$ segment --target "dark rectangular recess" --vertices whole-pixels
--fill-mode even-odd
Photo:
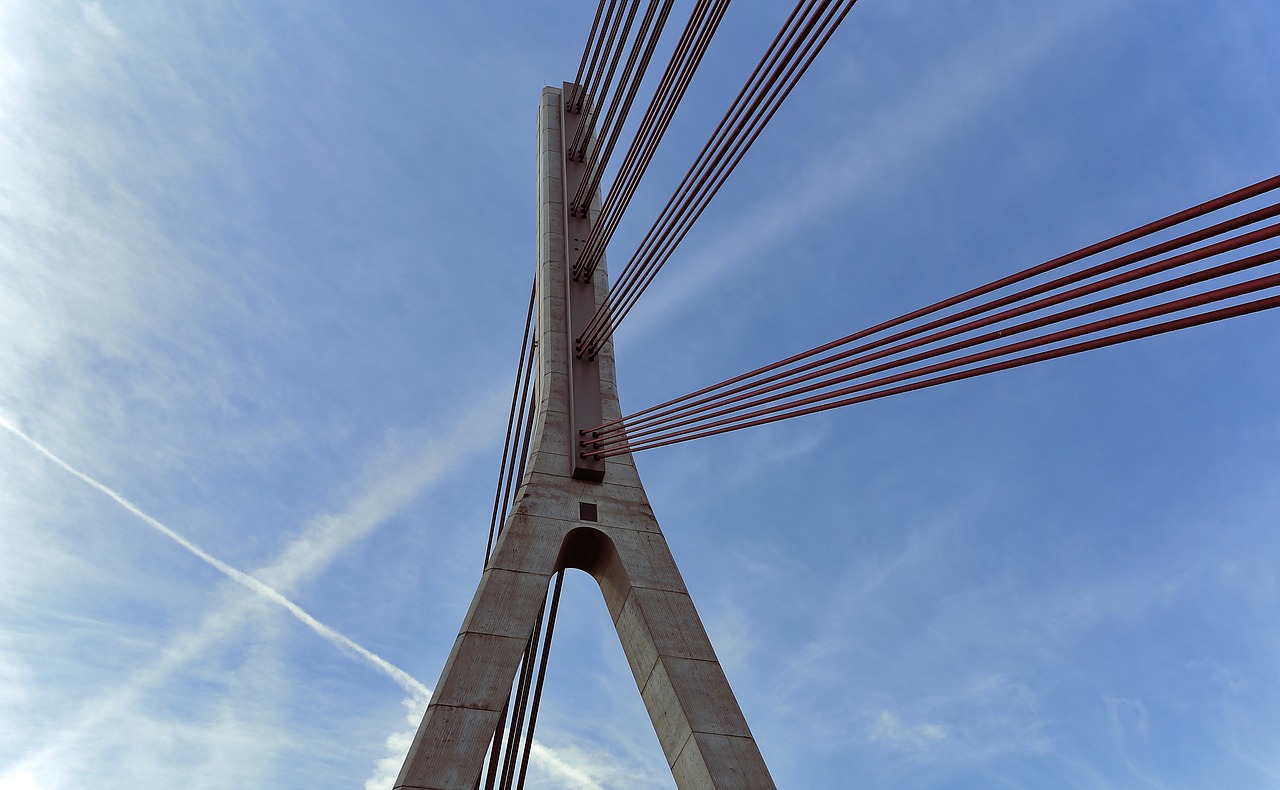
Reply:
[[[598,509],[596,503],[580,502],[580,520],[594,522],[598,522]]]

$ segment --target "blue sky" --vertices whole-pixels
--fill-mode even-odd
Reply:
[[[594,7],[586,3],[76,2],[9,0],[0,12],[0,550],[0,788],[389,787],[477,581],[533,257],[534,121],[540,87],[572,78]],[[686,580],[779,787],[1271,788],[1280,785],[1280,374],[1280,316],[1262,315],[640,456],[636,461]],[[623,408],[641,408],[1280,172],[1280,8],[1270,1],[861,2],[618,334]],[[531,786],[658,789],[673,785],[597,591],[577,573],[567,581]],[[741,2],[730,13],[609,253],[616,273],[782,20],[778,4]]]

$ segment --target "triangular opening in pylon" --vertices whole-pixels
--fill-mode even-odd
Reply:
[[[531,788],[599,787],[608,790],[665,790],[676,786],[598,585],[587,573],[569,568],[565,576],[537,726],[537,741],[550,752],[533,756],[527,786]]]

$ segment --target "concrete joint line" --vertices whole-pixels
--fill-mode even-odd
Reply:
[[[669,760],[669,767],[674,767],[679,761],[685,750],[688,746],[690,742],[694,740],[694,732],[691,730],[689,734],[682,743],[679,749],[675,753],[672,759]]]
[[[478,711],[488,713],[501,713],[501,707],[497,709],[479,706],[452,704],[436,704],[432,703],[431,707],[442,709]]]

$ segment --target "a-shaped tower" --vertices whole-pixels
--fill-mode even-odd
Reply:
[[[526,465],[512,513],[504,525],[395,786],[415,790],[474,790],[478,785],[486,752],[503,717],[515,675],[538,624],[553,574],[568,567],[586,571],[597,580],[676,783],[681,788],[774,788],[774,784],[724,674],[650,506],[630,454],[597,461],[582,455],[581,431],[620,416],[611,342],[593,359],[579,359],[572,348],[576,336],[608,291],[603,260],[589,283],[573,281],[570,267],[598,209],[598,197],[588,216],[575,217],[566,211],[566,184],[575,184],[582,164],[565,155],[565,145],[586,115],[565,107],[566,87],[543,89],[538,117],[538,226],[536,286],[536,412]]]

